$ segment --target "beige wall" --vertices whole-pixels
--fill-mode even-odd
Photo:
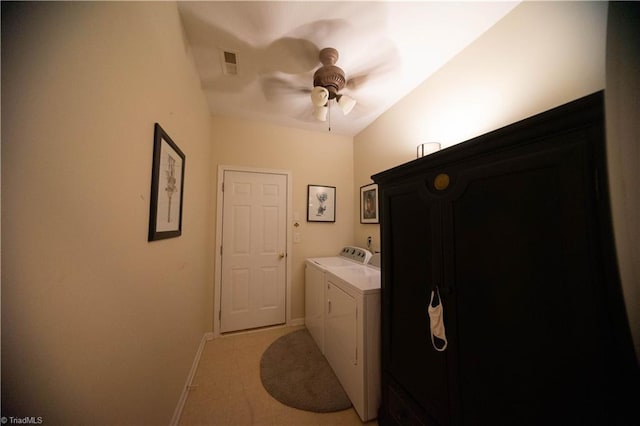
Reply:
[[[371,182],[370,175],[414,159],[417,145],[424,142],[437,141],[445,148],[604,88],[605,81],[604,66],[606,31],[606,3],[594,2],[525,2],[518,6],[500,21],[357,136],[354,141],[354,171],[356,192],[360,186]],[[360,224],[356,213],[355,243],[364,244],[368,235],[374,236],[374,248],[379,248],[379,226]]]
[[[46,424],[169,424],[202,336],[210,328],[212,311],[210,120],[194,67],[186,54],[176,5],[172,3],[53,3],[2,4],[2,416],[42,416]],[[183,236],[168,240],[147,243],[154,124],[157,120],[186,154]]]
[[[352,219],[354,214],[353,183],[353,138],[325,132],[313,132],[217,116],[212,118],[212,130],[214,145],[214,168],[221,165],[287,170],[292,171],[293,189],[293,213],[298,214],[300,227],[295,228],[291,222],[287,231],[300,233],[301,243],[293,243],[292,264],[292,287],[291,316],[293,320],[304,318],[304,261],[307,257],[334,256],[341,247],[352,243],[354,225]],[[308,184],[336,186],[336,223],[306,222]]]

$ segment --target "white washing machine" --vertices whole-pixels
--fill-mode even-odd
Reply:
[[[380,283],[379,254],[373,256],[365,255],[366,262],[332,258],[308,259],[307,267],[306,300],[308,328],[340,381],[361,419],[365,422],[376,418],[380,400]],[[351,253],[358,259],[363,259],[353,247],[343,249],[343,253]]]
[[[310,333],[323,354],[324,354],[324,314],[326,302],[326,295],[325,274],[328,268],[351,266],[361,266],[367,264],[372,257],[372,253],[365,249],[357,247],[348,246],[343,248],[337,256],[312,258],[306,259],[305,272],[305,324]]]

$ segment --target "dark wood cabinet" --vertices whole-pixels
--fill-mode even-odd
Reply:
[[[414,425],[545,425],[628,424],[632,419],[638,372],[617,273],[611,227],[605,165],[603,95],[602,91],[539,115],[373,176],[379,185],[382,251],[382,402],[380,424]],[[438,288],[442,300],[448,345],[442,353],[433,348],[427,310],[432,290]]]

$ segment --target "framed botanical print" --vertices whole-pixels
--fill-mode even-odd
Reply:
[[[379,223],[378,194],[378,184],[370,184],[360,187],[360,223]]]
[[[150,204],[150,213],[148,241],[177,237],[181,235],[185,161],[185,155],[162,128],[159,124],[155,122],[154,131],[154,141]]]
[[[335,222],[335,216],[336,188],[332,186],[314,185],[308,185],[307,222]]]

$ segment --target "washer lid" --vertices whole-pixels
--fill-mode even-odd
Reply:
[[[330,268],[327,272],[339,279],[354,290],[363,294],[380,292],[381,286],[381,279],[379,269],[355,265],[350,267]]]
[[[337,256],[329,257],[309,258],[308,260],[322,267],[334,267],[353,266],[354,262],[346,258]]]

